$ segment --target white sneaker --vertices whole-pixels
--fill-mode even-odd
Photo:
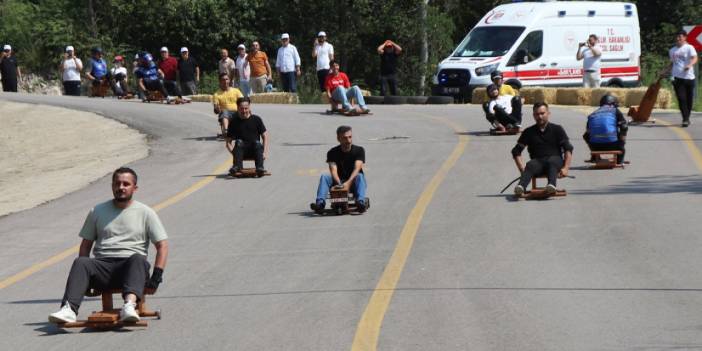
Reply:
[[[557,190],[555,186],[552,184],[547,184],[546,188],[545,189],[546,194],[547,194],[551,195],[556,194]]]
[[[120,312],[120,321],[125,322],[136,322],[140,321],[140,319],[139,315],[135,309],[136,305],[136,303],[130,302],[126,302],[123,306]]]
[[[59,311],[53,313],[48,316],[48,321],[51,323],[62,324],[60,323],[76,322],[77,318],[76,313],[72,310],[68,304],[64,304]]]
[[[524,194],[525,190],[523,186],[519,185],[517,185],[514,189],[514,194],[517,196],[522,196]]]

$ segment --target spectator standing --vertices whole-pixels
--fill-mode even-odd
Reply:
[[[682,116],[682,127],[688,127],[690,123],[690,116],[694,101],[694,94],[695,80],[694,67],[698,61],[698,57],[696,51],[693,46],[687,43],[687,32],[681,31],[676,34],[676,45],[669,50],[670,64],[668,69],[672,71],[672,75],[674,79],[673,84]]]
[[[376,49],[381,58],[380,67],[381,95],[386,96],[390,93],[390,95],[397,95],[397,64],[398,58],[402,51],[402,48],[398,45],[390,40],[387,40]]]
[[[170,95],[177,96],[182,98],[182,94],[177,82],[178,65],[178,61],[175,57],[170,56],[168,48],[164,46],[160,50],[160,54],[161,58],[158,63],[158,68],[162,71],[163,75],[163,82],[164,86]]]
[[[317,59],[316,60],[317,77],[319,83],[320,91],[325,92],[325,81],[330,69],[330,62],[334,60],[334,49],[332,45],[326,41],[326,34],[324,31],[320,31],[317,36],[314,42],[314,47],[312,53],[312,57]]]
[[[0,55],[0,75],[2,76],[1,80],[4,92],[17,92],[18,81],[21,81],[21,72],[19,68],[16,56],[10,45],[6,44],[3,48],[3,51]]]
[[[226,73],[230,79],[231,82],[234,82],[234,76],[236,68],[234,60],[229,57],[228,50],[223,47],[220,51],[220,60],[218,63],[218,74]]]
[[[251,87],[254,93],[263,93],[268,82],[271,81],[272,75],[270,64],[266,53],[260,50],[260,46],[259,42],[255,41],[252,44],[252,51],[247,56],[247,62],[250,68],[251,75],[250,81]]]
[[[75,96],[80,96],[81,80],[80,72],[82,71],[83,67],[82,61],[75,55],[75,51],[73,46],[67,46],[61,63],[59,66],[59,70],[61,74],[64,91],[64,95]]]
[[[600,64],[602,52],[596,47],[599,38],[594,34],[591,34],[588,38],[587,42],[581,43],[579,44],[578,51],[576,55],[576,60],[583,60],[583,87],[588,88],[599,88],[601,79],[600,70]]]
[[[282,46],[278,49],[276,63],[276,67],[280,75],[284,91],[296,93],[296,77],[301,75],[301,71],[300,68],[301,62],[299,54],[296,48],[293,44],[290,44],[290,37],[288,33],[283,33],[281,36],[281,42]]]
[[[107,64],[103,57],[103,52],[100,47],[96,47],[90,50],[92,55],[88,62],[86,72],[86,76],[91,82],[93,89],[98,89],[104,79],[106,79],[108,74]]]
[[[251,71],[248,63],[246,50],[245,45],[241,44],[237,47],[238,54],[235,61],[236,70],[234,70],[234,74],[237,81],[237,85],[244,96],[247,97],[249,96],[251,91],[250,84]]]
[[[180,50],[181,57],[178,63],[178,68],[181,90],[184,95],[193,95],[197,94],[197,84],[200,79],[200,69],[196,60],[189,55],[189,51],[187,47],[182,47]]]

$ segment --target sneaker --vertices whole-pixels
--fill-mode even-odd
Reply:
[[[369,114],[371,112],[370,109],[364,107],[363,109],[362,107],[361,113],[364,114]]]
[[[64,304],[59,311],[53,313],[48,316],[48,321],[51,323],[62,324],[60,323],[76,322],[77,318],[76,313],[72,310],[68,304]]]
[[[176,99],[177,98],[173,97],[170,96],[166,98],[167,105],[168,104],[170,104],[176,101]]]
[[[363,200],[358,200],[357,203],[357,209],[359,213],[365,213],[368,207],[365,201]]]
[[[241,174],[241,170],[237,167],[236,166],[232,166],[229,170],[229,174],[232,176],[237,176]]]
[[[256,169],[256,175],[257,177],[261,177],[265,176],[266,172],[266,170],[264,169]]]
[[[325,204],[326,205],[324,201],[318,201],[318,202],[310,204],[310,208],[316,213],[319,214],[323,214],[325,208]]]
[[[128,302],[123,305],[123,306],[120,312],[120,321],[123,322],[136,322],[140,321],[140,317],[135,308],[137,304],[132,302]]]
[[[552,195],[556,194],[557,190],[555,186],[556,185],[551,184],[547,184],[547,185],[545,188],[545,190],[546,194],[551,195]]]
[[[689,120],[684,120],[682,123],[682,127],[686,128],[687,127],[691,124]]]
[[[517,196],[522,196],[524,194],[525,190],[523,186],[519,185],[517,185],[514,189],[514,194]]]

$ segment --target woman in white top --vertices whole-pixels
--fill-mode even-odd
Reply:
[[[59,67],[60,74],[61,72],[64,89],[64,95],[80,96],[81,84],[81,78],[80,73],[83,68],[82,61],[76,57],[74,48],[71,46],[67,46],[63,59]]]
[[[694,101],[693,94],[695,83],[694,67],[698,62],[697,54],[693,46],[687,43],[687,32],[681,31],[676,34],[676,45],[669,50],[669,55],[671,62],[668,68],[671,72],[674,79],[673,84],[678,101],[683,120],[682,127],[688,127],[690,123],[689,119]]]

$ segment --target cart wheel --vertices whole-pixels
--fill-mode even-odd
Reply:
[[[342,215],[344,212],[343,208],[341,207],[336,207],[335,210],[336,215]]]
[[[157,319],[160,320],[162,319],[162,313],[161,309],[158,309],[155,311]]]

